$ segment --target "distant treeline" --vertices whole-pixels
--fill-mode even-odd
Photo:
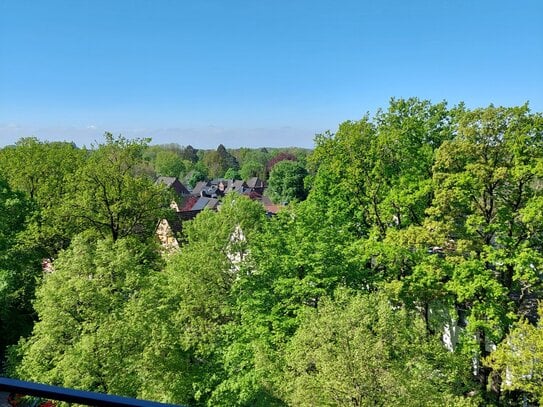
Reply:
[[[258,177],[263,180],[268,180],[271,169],[276,162],[284,160],[298,161],[305,168],[306,159],[312,150],[295,147],[283,148],[262,148],[252,149],[248,148],[228,149],[221,144],[214,150],[195,149],[190,145],[183,147],[177,144],[149,145],[144,157],[150,163],[157,175],[164,176],[174,176],[183,180],[190,186],[194,186],[195,182],[202,180],[219,178],[247,180],[252,177]]]

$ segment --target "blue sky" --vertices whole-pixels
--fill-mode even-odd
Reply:
[[[303,0],[205,0],[193,1],[171,0],[42,0],[0,0],[0,145],[11,144],[20,137],[32,135],[42,139],[75,141],[79,146],[101,140],[104,130],[131,137],[153,137],[153,143],[175,143],[210,149],[223,142],[227,147],[250,146],[312,146],[315,133],[336,129],[341,121],[359,119],[366,112],[386,107],[390,98],[414,96],[438,102],[445,99],[452,105],[464,100],[469,107],[522,104],[528,100],[533,111],[543,111],[543,2],[539,0],[516,1],[458,0],[309,1]]]

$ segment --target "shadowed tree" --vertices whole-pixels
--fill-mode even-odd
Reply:
[[[306,196],[306,192],[304,184],[304,180],[307,175],[307,171],[297,162],[288,160],[284,160],[276,164],[271,171],[268,183],[268,187],[266,192],[274,202],[283,202],[300,201],[304,200]]]
[[[20,336],[28,334],[32,327],[34,314],[31,302],[34,297],[34,290],[41,273],[41,257],[43,253],[41,249],[26,242],[25,235],[28,231],[29,220],[33,215],[35,208],[22,192],[13,192],[7,183],[0,178],[0,360],[2,360],[4,352],[6,346],[16,343]]]

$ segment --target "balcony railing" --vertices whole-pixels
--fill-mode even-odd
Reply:
[[[37,397],[50,400],[87,405],[87,406],[106,407],[126,407],[130,406],[137,407],[179,407],[179,405],[161,403],[131,398],[86,391],[72,389],[12,379],[0,377],[0,391],[24,395]]]

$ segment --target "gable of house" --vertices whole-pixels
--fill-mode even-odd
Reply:
[[[162,176],[157,178],[156,182],[157,184],[161,183],[165,185],[169,188],[173,190],[178,195],[183,196],[190,195],[190,193],[188,189],[180,182],[178,178],[174,177],[168,177]]]
[[[155,233],[162,247],[167,251],[171,251],[179,248],[181,243],[183,226],[184,222],[195,218],[200,211],[201,210],[188,210],[180,212],[176,212],[174,216],[169,219],[163,219],[159,221],[155,231]]]

